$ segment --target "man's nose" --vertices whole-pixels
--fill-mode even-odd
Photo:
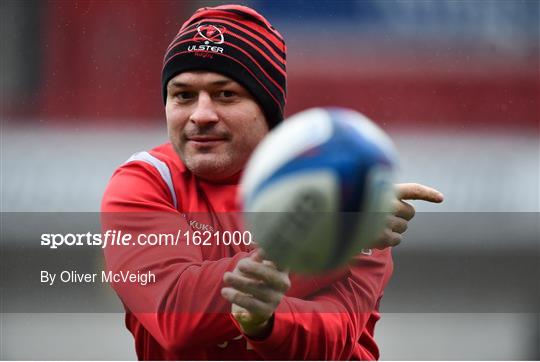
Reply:
[[[210,95],[202,91],[198,96],[196,104],[192,114],[191,113],[190,121],[200,125],[211,123],[215,123],[219,121],[218,115],[216,111],[214,103]]]

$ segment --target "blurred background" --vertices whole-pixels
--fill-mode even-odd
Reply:
[[[382,306],[384,314],[377,331],[383,359],[420,360],[521,360],[540,359],[540,320],[538,308],[520,304],[524,299],[539,302],[539,257],[540,152],[539,133],[540,72],[539,1],[500,0],[336,1],[252,1],[239,2],[256,8],[284,35],[288,48],[288,115],[312,106],[341,106],[356,109],[378,123],[395,140],[401,156],[400,181],[420,182],[438,188],[447,196],[443,205],[415,204],[420,214],[401,247],[395,249],[395,275]],[[132,153],[149,149],[167,140],[160,82],[161,62],[167,45],[190,14],[199,7],[224,3],[207,1],[27,1],[2,0],[0,4],[1,212],[97,212],[109,177]],[[0,359],[134,359],[133,343],[119,313],[16,313],[2,308]],[[5,256],[21,239],[4,232],[1,245]],[[117,303],[109,291],[105,291],[107,303]],[[95,257],[81,262],[96,267]],[[444,298],[443,307],[432,307]],[[503,296],[492,292],[504,290]]]

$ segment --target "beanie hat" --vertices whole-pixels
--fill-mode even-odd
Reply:
[[[222,74],[238,82],[251,93],[263,110],[270,129],[283,120],[286,91],[286,46],[282,36],[264,17],[251,8],[238,5],[224,5],[215,7],[207,7],[197,10],[183,25],[167,49],[164,59],[162,74],[162,87],[164,100],[166,104],[168,81],[180,73],[186,71],[207,70]]]

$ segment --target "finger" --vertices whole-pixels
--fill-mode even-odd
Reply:
[[[408,223],[407,220],[401,217],[390,215],[388,218],[387,224],[388,228],[392,230],[394,232],[401,234],[405,233],[408,227]]]
[[[265,259],[261,262],[265,265],[277,270],[281,272],[289,273],[289,268],[287,267],[281,266],[270,260]]]
[[[441,203],[444,199],[444,195],[435,189],[421,184],[415,183],[405,183],[396,185],[397,191],[397,195],[398,199],[415,200],[422,200],[437,203]]]
[[[258,262],[262,262],[264,258],[264,253],[262,249],[258,249],[253,255],[252,253],[251,259]]]
[[[262,262],[264,264],[272,267],[280,271],[284,271],[288,272],[288,268],[281,267],[272,261],[268,260],[267,254],[263,251],[265,250],[260,249],[252,259],[256,261]]]
[[[396,200],[394,206],[394,215],[400,218],[402,218],[408,221],[412,219],[414,217],[415,213],[415,208],[410,204],[404,201],[400,200]]]
[[[375,248],[380,250],[384,249],[388,247],[394,247],[400,244],[403,238],[401,234],[399,233],[394,232],[387,228],[384,231],[380,237],[374,247]]]
[[[269,260],[262,260],[262,264],[271,268],[276,269],[277,269],[277,267],[275,263]]]
[[[243,293],[233,288],[227,287],[221,289],[221,295],[227,300],[232,303],[244,308],[249,312],[255,314],[259,318],[266,319],[270,317],[273,313],[273,309],[267,304],[253,297]]]
[[[273,266],[255,262],[248,259],[243,259],[237,264],[240,272],[249,277],[263,281],[268,286],[273,289],[284,292],[290,288],[290,282],[287,273],[278,270]]]
[[[241,322],[245,321],[249,321],[251,319],[252,315],[248,310],[233,303],[231,303],[231,312],[237,320]]]
[[[290,288],[290,281],[287,274],[267,265],[260,263],[255,262],[250,259],[243,259],[239,261],[237,266],[241,272],[248,276],[256,279],[261,280],[271,288],[280,291],[284,292]]]
[[[268,288],[263,282],[242,276],[238,274],[228,272],[224,274],[224,282],[228,285],[243,293],[251,295],[262,301],[272,303],[276,303],[280,300],[276,292]]]
[[[275,269],[279,269],[277,265],[273,262],[267,259],[265,252],[261,249],[258,250],[252,255],[251,259],[255,261],[260,262]]]

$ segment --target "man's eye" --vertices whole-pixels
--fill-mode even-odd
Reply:
[[[185,92],[179,92],[174,96],[177,98],[181,100],[190,100],[194,98],[195,96],[196,95],[192,92],[187,92],[187,91]]]
[[[222,98],[231,98],[237,95],[235,92],[228,90],[224,90],[219,92],[219,97]]]

